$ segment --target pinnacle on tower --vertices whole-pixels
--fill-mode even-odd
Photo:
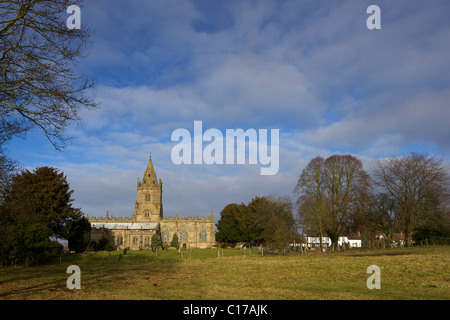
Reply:
[[[158,182],[150,154],[146,170],[144,171],[143,180],[138,179],[137,188],[137,196],[135,204],[135,218],[137,222],[158,222],[163,217],[162,200],[162,182],[160,178]]]
[[[152,162],[151,155],[150,155],[148,164],[146,169],[144,173],[144,178],[143,176],[142,184],[157,184],[157,179],[156,174],[154,170]]]

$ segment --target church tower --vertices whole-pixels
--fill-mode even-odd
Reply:
[[[162,217],[163,219],[162,194],[162,183],[161,179],[158,180],[152,164],[151,155],[142,180],[141,182],[138,177],[137,186],[137,197],[135,206],[134,217],[135,222],[159,222]]]

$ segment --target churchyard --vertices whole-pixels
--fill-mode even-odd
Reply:
[[[13,266],[0,268],[0,299],[100,299],[104,300],[121,299],[183,299],[254,300],[357,299],[450,299],[450,246],[383,249],[353,249],[343,252],[323,252],[294,253],[279,255],[246,249],[245,254],[239,249],[207,249],[158,251],[157,254],[147,250],[122,252],[98,252],[90,254],[67,254],[53,259],[49,264],[29,267]],[[68,279],[73,275],[66,271],[71,264],[79,267],[80,289],[68,289]],[[366,269],[374,265],[379,267],[379,289],[367,287],[373,275]]]

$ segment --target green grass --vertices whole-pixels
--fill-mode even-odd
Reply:
[[[59,257],[46,266],[0,268],[0,299],[220,299],[281,299],[285,300],[322,299],[450,299],[450,246],[440,247],[373,250],[351,250],[347,252],[280,255],[269,255],[247,250],[245,257],[238,249],[221,249],[219,258],[217,249],[193,249],[189,257],[189,250],[185,250],[183,256],[175,250],[160,251],[158,257],[150,251],[131,251],[119,262],[119,252],[100,252],[90,255],[64,255],[60,265]],[[81,270],[81,290],[68,290],[65,281],[70,275],[66,273],[67,266],[77,264]],[[369,290],[365,284],[369,275],[365,272],[369,265],[378,265],[381,270],[381,290]]]

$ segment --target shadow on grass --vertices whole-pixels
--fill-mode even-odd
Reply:
[[[44,265],[25,268],[24,267],[0,269],[0,277],[13,275],[13,277],[0,281],[0,299],[45,299],[46,291],[71,292],[74,291],[67,288],[67,279],[73,274],[65,272],[70,264],[65,263],[61,265]],[[142,279],[146,279],[176,270],[180,261],[176,260],[148,260],[147,262],[139,261],[129,261],[121,262],[113,261],[105,262],[101,259],[98,261],[77,261],[70,262],[80,267],[81,277],[82,289],[88,286],[94,289],[102,288],[104,284],[123,281],[137,276],[142,276]],[[18,284],[14,287],[14,283]]]
[[[420,248],[409,247],[411,248],[393,248],[377,249],[369,249],[362,251],[352,252],[346,251],[348,252],[342,252],[345,256],[350,257],[364,257],[387,256],[393,256],[412,255],[423,254],[427,252]]]

